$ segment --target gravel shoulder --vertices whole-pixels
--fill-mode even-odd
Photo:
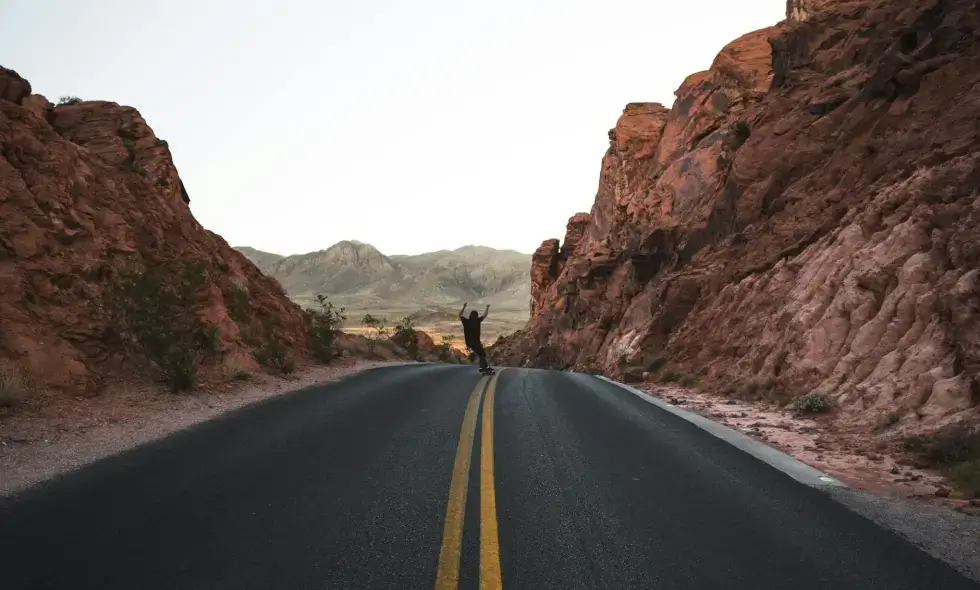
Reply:
[[[370,368],[396,363],[350,359],[339,359],[330,365],[310,367],[288,377],[258,375],[243,383],[214,386],[194,393],[175,395],[153,386],[118,383],[104,394],[94,398],[74,398],[58,394],[42,394],[31,400],[30,405],[0,415],[0,496],[5,496],[99,459],[128,449],[265,398],[310,386],[334,381]]]

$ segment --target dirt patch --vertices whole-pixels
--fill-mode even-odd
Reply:
[[[89,398],[47,394],[33,396],[28,404],[17,407],[0,409],[0,494],[5,495],[111,454],[116,453],[265,398],[309,386],[328,382],[390,362],[338,359],[328,366],[314,366],[285,377],[242,373],[231,377],[231,382],[212,386],[197,392],[179,395],[169,393],[162,387],[119,383],[99,397]]]
[[[850,432],[834,425],[830,416],[812,418],[797,416],[791,411],[772,404],[741,401],[670,384],[638,383],[635,387],[663,400],[725,425],[754,438],[838,479],[850,487],[894,498],[903,498],[925,503],[943,505],[974,516],[980,516],[980,507],[966,499],[960,498],[940,474],[912,466],[912,460],[897,452],[896,446],[874,441],[866,433]]]

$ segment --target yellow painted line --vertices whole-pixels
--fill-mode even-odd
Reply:
[[[493,450],[494,406],[495,392],[498,375],[495,374],[488,385],[483,408],[480,485],[481,493],[480,506],[481,510],[480,527],[480,582],[479,586],[481,590],[498,590],[502,589],[494,476],[494,454]]]
[[[435,586],[435,590],[456,590],[458,586],[459,570],[464,512],[469,476],[469,471],[479,406],[487,378],[482,376],[471,394],[464,415],[451,481],[442,541],[437,570]]]

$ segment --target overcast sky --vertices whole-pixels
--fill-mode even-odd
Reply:
[[[223,1],[215,0],[0,0],[0,63],[19,72],[53,102],[63,94],[135,105],[159,137],[168,141],[200,222],[234,244],[285,254],[318,250],[345,238],[370,242],[387,254],[408,254],[473,244],[531,252],[546,238],[561,237],[569,215],[592,207],[608,132],[628,102],[653,101],[671,105],[674,91],[687,74],[707,68],[722,45],[742,34],[781,21],[786,0],[686,0],[497,0],[336,1],[332,0]]]

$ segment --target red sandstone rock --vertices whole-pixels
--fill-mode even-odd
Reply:
[[[914,409],[921,418],[915,428],[931,428],[953,420],[977,418],[980,389],[980,9],[975,2],[916,0],[900,3],[848,0],[803,3],[792,0],[784,24],[745,35],[724,48],[709,70],[686,78],[670,111],[656,104],[629,104],[611,134],[590,219],[572,254],[561,260],[558,240],[546,241],[534,256],[532,317],[525,328],[494,346],[494,362],[525,366],[584,367],[597,360],[612,375],[624,366],[663,357],[672,365],[700,375],[703,383],[735,386],[772,380],[788,397],[819,389],[835,397],[843,420],[868,427],[893,409]]]
[[[151,266],[196,259],[205,264],[208,281],[201,293],[200,316],[216,327],[225,361],[255,365],[249,347],[242,340],[241,327],[229,317],[229,304],[236,291],[245,291],[250,307],[247,312],[267,323],[269,330],[299,358],[306,356],[305,316],[274,280],[266,277],[221,238],[201,227],[188,208],[185,193],[166,142],[159,140],[137,111],[111,102],[88,102],[54,107],[43,97],[30,94],[30,84],[11,70],[0,70],[0,349],[0,362],[14,365],[34,386],[93,391],[99,381],[113,372],[136,367],[121,349],[104,338],[103,296],[122,262],[138,260]]]

